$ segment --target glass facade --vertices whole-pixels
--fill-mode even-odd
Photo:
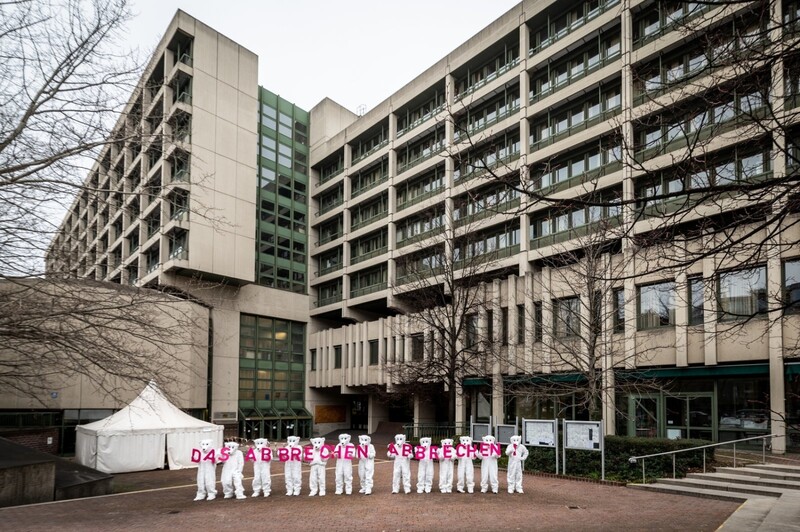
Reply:
[[[259,159],[258,169],[259,181],[257,210],[258,214],[256,279],[259,284],[297,293],[307,294],[308,220],[308,149],[309,116],[307,112],[264,88],[260,88]]]
[[[240,314],[239,388],[240,434],[246,438],[266,437],[272,439],[282,439],[289,435],[310,436],[311,417],[304,408],[304,379],[305,327],[304,323],[246,314]]]

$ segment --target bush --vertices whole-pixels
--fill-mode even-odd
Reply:
[[[629,464],[629,457],[672,451],[704,445],[710,442],[699,440],[678,440],[609,436],[605,440],[605,465],[606,479],[629,482],[634,481],[642,482],[641,463]],[[580,476],[599,479],[601,475],[601,453],[596,451],[566,450],[566,474],[572,476]],[[530,453],[525,465],[525,470],[551,473],[555,473],[555,450],[551,448],[529,447]],[[703,450],[675,454],[676,475],[681,478],[692,469],[700,469],[703,465]],[[648,479],[672,476],[672,455],[645,459],[646,473]],[[714,456],[714,448],[708,448],[706,452],[706,461],[712,463]],[[564,458],[559,456],[560,462]]]

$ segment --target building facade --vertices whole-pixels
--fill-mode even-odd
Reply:
[[[569,338],[601,337],[592,365],[603,382],[602,414],[608,434],[727,440],[772,432],[781,435],[798,419],[796,342],[798,325],[791,296],[799,265],[794,215],[776,216],[771,230],[746,213],[756,203],[771,204],[775,197],[755,196],[750,185],[792,174],[791,131],[761,127],[767,110],[788,121],[796,84],[791,59],[783,54],[763,60],[770,45],[792,40],[796,8],[791,2],[698,4],[693,2],[522,2],[373,109],[333,135],[315,136],[316,125],[341,112],[330,104],[312,109],[312,206],[311,319],[308,383],[310,410],[338,404],[373,430],[380,421],[412,416],[416,423],[444,421],[440,407],[422,395],[399,414],[385,404],[386,394],[402,388],[392,369],[421,357],[438,357],[434,331],[410,328],[403,301],[414,294],[420,274],[432,278],[468,257],[486,256],[485,306],[476,316],[481,331],[500,331],[497,363],[462,380],[455,421],[513,422],[518,418],[588,418],[589,412],[579,398],[562,392],[552,397],[519,392],[520,378],[566,380],[576,371],[564,352],[579,360],[590,351]],[[582,264],[602,243],[606,286],[589,292],[572,263]],[[712,247],[712,227],[725,228],[719,233],[747,235],[725,246]],[[691,200],[693,191],[734,184],[735,192]],[[797,434],[773,439],[775,452],[798,443]],[[720,221],[738,213],[742,222],[739,228]],[[647,390],[628,385],[645,377],[651,385]],[[702,257],[704,246],[717,250]]]
[[[121,136],[102,152],[47,254],[49,273],[145,287],[175,286],[198,297],[209,309],[206,391],[179,405],[247,437],[323,434],[342,427],[374,431],[380,422],[443,422],[449,413],[433,396],[410,392],[397,368],[442,355],[436,343],[446,333],[421,326],[409,313],[420,300],[420,284],[465,286],[479,294],[457,344],[481,345],[493,358],[459,373],[454,421],[513,422],[519,418],[604,418],[606,433],[720,440],[773,433],[776,453],[800,443],[789,427],[800,418],[800,360],[795,358],[800,323],[794,313],[800,265],[791,190],[762,187],[763,182],[786,182],[796,164],[792,120],[800,70],[781,47],[792,39],[798,10],[793,2],[711,3],[604,0],[560,2],[523,1],[362,117],[326,98],[308,113],[258,85],[256,55],[181,11],[174,17],[115,131]],[[53,405],[80,420],[103,400],[90,395],[79,404]],[[586,407],[587,380],[599,382],[599,413]],[[445,392],[443,381],[433,378],[429,387]],[[481,281],[470,286],[469,263]]]

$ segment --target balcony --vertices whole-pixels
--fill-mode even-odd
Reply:
[[[350,293],[350,297],[354,298],[373,293],[381,291],[387,289],[387,281],[382,282],[378,283],[368,286],[355,289],[351,289]]]
[[[440,194],[444,190],[444,186],[440,184],[440,186],[436,188],[419,194],[402,202],[398,202],[397,209],[399,211],[419,203],[427,199],[435,196]]]
[[[582,131],[620,115],[622,111],[621,105],[602,112],[595,116],[557,132],[555,124],[551,125],[545,130],[548,134],[547,138],[539,139],[541,140],[531,142],[530,147],[532,151],[536,151],[560,141],[580,131]]]
[[[531,104],[535,103],[559,91],[584,78],[590,74],[610,64],[617,62],[621,55],[620,51],[617,52],[594,64],[588,65],[577,73],[573,71],[563,79],[554,81],[550,80],[546,88],[544,87],[536,94],[532,89],[529,93],[529,100]]]
[[[619,0],[609,0],[596,8],[590,11],[585,15],[574,21],[566,27],[561,29],[554,34],[545,39],[537,46],[530,48],[529,53],[530,57],[552,45],[561,39],[569,35],[600,15],[619,3]]]
[[[354,158],[351,163],[351,166],[365,159],[382,148],[388,144],[388,138],[382,141],[378,144],[369,150],[358,156]]]
[[[319,298],[314,305],[319,308],[319,307],[323,307],[329,305],[343,301],[342,300],[342,293],[338,293],[323,298]]]
[[[518,101],[516,104],[508,106],[504,111],[494,114],[488,118],[479,120],[467,127],[462,134],[462,129],[457,128],[454,134],[454,142],[457,142],[461,139],[462,135],[468,138],[474,133],[478,133],[493,125],[498,123],[507,117],[512,115],[518,112],[520,107]]]
[[[488,206],[479,212],[463,216],[455,220],[455,227],[460,227],[486,218],[493,215],[501,214],[510,209],[519,207],[520,203],[520,198],[515,198],[496,205]]]
[[[540,237],[531,239],[530,246],[531,250],[537,249],[583,237],[604,229],[612,229],[618,227],[621,223],[621,216],[614,216],[609,218],[577,227]],[[614,235],[609,236],[611,239]]]
[[[363,184],[359,187],[351,190],[351,198],[355,198],[363,193],[376,187],[388,180],[388,173],[385,173],[377,179],[373,181]]]
[[[421,154],[415,158],[400,162],[398,161],[397,173],[400,174],[405,171],[442,152],[445,147],[445,142],[443,138],[441,140],[422,150]]]
[[[444,110],[446,106],[446,102],[440,105],[434,109],[425,114],[411,123],[407,126],[399,130],[396,135],[398,139],[405,134],[435,116],[440,112]]]
[[[469,86],[462,92],[456,95],[455,101],[458,101],[475,92],[482,87],[493,81],[511,70],[519,64],[519,58],[515,58],[487,76],[479,81]]]
[[[445,228],[440,226],[434,229],[413,235],[413,236],[406,238],[397,242],[397,247],[399,248],[407,246],[421,241],[426,239],[443,233]]]
[[[353,265],[384,254],[388,251],[388,246],[384,246],[378,249],[356,256],[352,257],[350,261],[351,265]]]
[[[388,210],[384,210],[377,214],[373,215],[369,217],[358,220],[351,223],[351,231],[354,231],[358,229],[366,226],[380,219],[387,218]]]
[[[318,275],[320,277],[336,271],[340,270],[344,267],[342,262],[337,262],[339,263],[332,264],[319,269]]]

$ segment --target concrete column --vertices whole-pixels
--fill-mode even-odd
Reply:
[[[520,365],[523,350],[517,346],[518,330],[517,283],[521,280],[517,276],[511,275],[507,278],[508,288],[508,294],[507,298],[508,304],[508,348],[508,375],[517,375]]]
[[[777,435],[772,440],[772,454],[784,454],[786,450],[786,421],[784,352],[783,337],[782,300],[771,301],[770,306],[775,309],[769,313],[768,328],[768,342],[769,364],[771,427],[771,433]],[[780,232],[771,231],[775,236],[770,247],[770,256],[767,263],[768,294],[783,294],[783,270],[780,258],[780,246],[776,240],[780,240]]]
[[[718,313],[716,291],[716,286],[717,262],[712,256],[702,259],[703,277],[705,279],[704,286],[704,360],[705,365],[717,365],[717,323]],[[713,242],[709,242],[709,246],[717,245]],[[713,239],[710,235],[707,239]]]
[[[488,299],[492,309],[493,324],[492,324],[494,335],[492,349],[494,353],[492,364],[492,410],[495,416],[502,420],[504,412],[504,393],[501,358],[500,356],[502,342],[500,336],[502,332],[501,284],[501,280],[495,279],[491,285],[487,285]]]
[[[381,421],[388,421],[389,417],[388,412],[388,407],[377,399],[378,398],[373,394],[368,395],[368,432],[372,433],[376,431]]]
[[[541,348],[537,354],[534,349],[535,329],[535,324],[534,273],[531,271],[525,273],[524,282],[524,295],[525,329],[523,352],[523,371],[530,373],[535,373],[538,366],[539,368],[542,360],[536,360],[536,354],[541,359]]]
[[[455,424],[462,424],[467,422],[466,415],[466,407],[464,397],[464,392],[462,384],[457,384],[456,402],[455,415]]]
[[[691,301],[688,298],[688,290],[687,273],[685,268],[681,268],[676,273],[675,284],[676,296],[676,320],[675,331],[676,367],[684,367],[688,366],[688,333],[689,317]],[[684,254],[682,246],[676,250],[676,259],[680,261],[684,260]]]
[[[413,401],[414,405],[414,424],[428,423],[432,423],[436,421],[435,406],[433,402],[421,397],[418,395],[414,395]]]
[[[550,345],[553,346],[552,338],[554,334],[553,325],[553,314],[551,284],[551,272],[550,267],[543,267],[541,271],[542,295],[542,334],[543,340],[541,359],[541,371],[546,374],[551,373],[552,354]]]

